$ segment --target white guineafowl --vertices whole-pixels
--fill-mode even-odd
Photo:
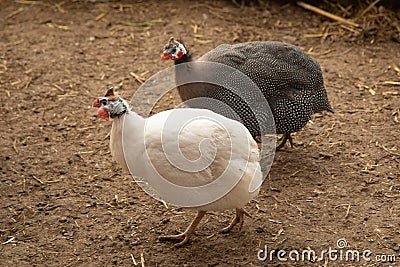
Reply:
[[[119,96],[110,88],[104,97],[99,97],[94,101],[93,106],[98,108],[98,115],[105,120],[113,119],[110,140],[110,148],[112,156],[125,170],[147,182],[157,193],[160,198],[174,205],[196,210],[198,214],[183,234],[163,237],[163,239],[173,239],[181,241],[175,246],[180,246],[188,242],[202,218],[209,211],[220,211],[230,209],[236,209],[236,216],[228,227],[224,228],[222,232],[229,232],[237,223],[241,229],[244,219],[244,215],[250,215],[244,210],[244,206],[258,194],[262,181],[258,146],[246,128],[238,122],[227,118],[206,109],[176,109],[164,111],[147,118],[143,118],[131,110],[127,102]],[[178,129],[176,122],[184,120],[183,126]],[[177,140],[179,149],[174,149]],[[187,162],[181,162],[182,155]]]

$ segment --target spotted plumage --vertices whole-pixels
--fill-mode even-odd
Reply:
[[[284,140],[278,147],[282,147],[288,138],[291,142],[290,133],[298,131],[304,127],[314,113],[325,111],[334,112],[328,100],[321,69],[318,63],[297,47],[286,43],[271,41],[264,42],[250,42],[231,45],[223,44],[208,52],[197,60],[202,61],[218,62],[234,68],[244,73],[260,88],[270,107],[275,121],[276,134],[284,134]],[[236,95],[225,88],[206,84],[186,84],[178,87],[179,93],[183,101],[197,97],[207,97],[219,100],[227,104],[239,115],[240,119],[253,136],[268,133],[268,127],[260,128],[257,123],[252,112],[257,110],[249,107]],[[173,59],[176,64],[192,61],[191,55],[183,45],[172,38],[164,48],[163,59]],[[170,54],[173,50],[176,56],[184,47],[184,53],[180,53],[179,58]],[[178,83],[181,78],[179,73],[175,73]],[[201,69],[203,75],[209,75],[206,70]],[[195,67],[192,71],[198,71]]]

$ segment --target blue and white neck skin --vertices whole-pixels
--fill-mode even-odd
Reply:
[[[187,51],[185,47],[181,43],[177,42],[175,44],[174,43],[170,49],[171,51],[170,55],[171,59],[176,60],[183,58],[181,57],[187,54]]]
[[[104,109],[109,113],[111,118],[114,118],[119,117],[127,113],[131,110],[128,103],[125,100],[120,97],[114,100],[110,100],[109,97],[103,97],[99,99],[99,101]]]

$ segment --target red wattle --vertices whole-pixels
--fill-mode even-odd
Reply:
[[[109,120],[109,113],[102,107],[101,106],[98,110],[98,116],[105,120]]]
[[[161,60],[162,61],[166,61],[170,59],[171,58],[169,54],[167,54],[169,53],[165,51],[162,53]]]
[[[181,51],[178,51],[177,58],[178,59],[180,59],[183,55],[183,51],[179,50]]]

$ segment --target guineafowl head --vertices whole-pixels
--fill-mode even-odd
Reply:
[[[334,110],[331,105],[329,101],[327,95],[326,90],[323,86],[320,90],[316,91],[314,95],[313,96],[314,100],[312,101],[313,105],[313,108],[315,113],[317,112],[328,111],[332,113],[334,113]]]
[[[116,94],[115,95],[114,91],[112,87],[107,90],[107,91],[104,97],[102,97],[96,98],[92,105],[94,107],[100,108],[98,110],[98,116],[105,120],[109,120],[111,118],[109,117],[114,118],[119,117],[127,112],[129,108],[127,102]]]
[[[183,44],[175,40],[174,37],[171,37],[168,43],[164,46],[162,55],[161,56],[161,60],[163,61],[170,60],[174,60],[175,62],[181,60],[185,55],[187,56],[188,55],[188,51],[187,50]]]

